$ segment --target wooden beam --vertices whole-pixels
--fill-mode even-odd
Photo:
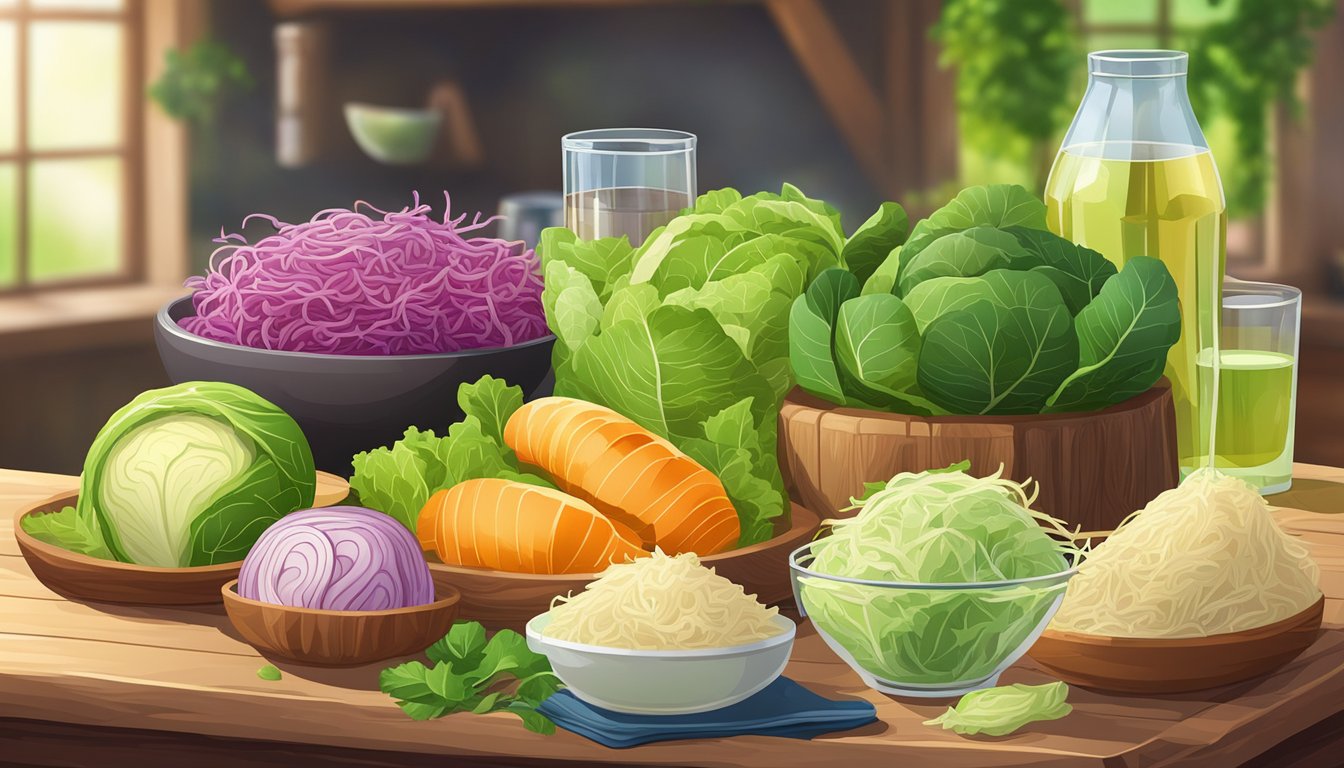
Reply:
[[[833,22],[818,0],[767,0],[766,6],[780,31],[863,170],[880,192],[891,195],[892,188],[883,136],[883,113],[877,93],[864,75]]]
[[[884,144],[888,150],[887,160],[892,187],[890,194],[899,199],[908,192],[926,190],[957,178],[957,117],[954,97],[955,77],[952,71],[939,66],[939,48],[930,37],[930,29],[937,21],[942,8],[940,0],[904,0],[888,4],[884,20]]]

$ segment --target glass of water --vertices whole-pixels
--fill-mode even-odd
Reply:
[[[638,247],[653,230],[665,224],[694,203],[696,195],[696,136],[682,131],[638,128],[622,128],[583,131],[562,137],[565,208],[565,225],[583,240],[625,236]]]
[[[1224,282],[1219,345],[1216,419],[1211,436],[1214,447],[1214,463],[1221,471],[1244,479],[1267,495],[1288,490],[1291,486],[1301,310],[1301,291],[1290,286],[1231,280]]]

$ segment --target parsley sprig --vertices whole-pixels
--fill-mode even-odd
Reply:
[[[428,720],[456,712],[483,713],[505,711],[518,715],[528,730],[545,734],[553,733],[556,725],[535,709],[561,686],[545,657],[532,652],[521,635],[511,630],[500,630],[487,640],[484,628],[477,622],[459,622],[452,627],[448,634],[427,649],[426,654],[433,666],[415,660],[383,670],[380,676],[380,689],[393,698],[406,714],[416,720]]]

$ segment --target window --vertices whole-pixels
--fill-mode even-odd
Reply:
[[[139,277],[141,174],[141,83],[140,0],[0,0],[0,293],[61,285],[121,282]]]

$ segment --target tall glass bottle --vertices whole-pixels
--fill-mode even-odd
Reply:
[[[1054,233],[1096,250],[1120,267],[1130,258],[1146,255],[1161,259],[1178,285],[1182,322],[1181,338],[1169,352],[1165,372],[1174,392],[1181,475],[1206,464],[1216,397],[1218,327],[1225,262],[1226,205],[1218,172],[1187,95],[1187,53],[1162,50],[1113,50],[1090,53],[1088,87],[1053,166],[1046,188],[1049,227]]]

